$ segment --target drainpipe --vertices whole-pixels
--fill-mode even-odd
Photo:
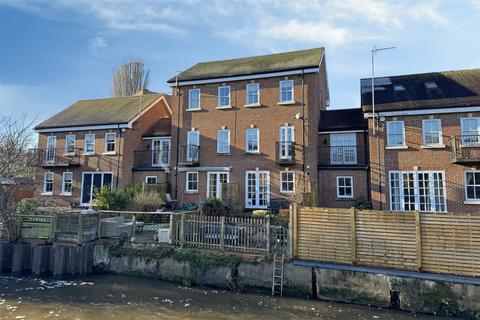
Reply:
[[[305,114],[304,93],[304,70],[302,70],[302,95],[301,99],[302,107],[302,169],[304,178],[303,189],[303,193],[307,192],[306,191],[306,181],[305,160]]]
[[[178,171],[179,157],[180,137],[179,135],[180,133],[180,90],[178,84],[178,73],[177,71],[176,79],[176,83],[175,88],[177,96],[177,120],[176,141],[176,154],[175,175],[175,193],[174,198],[178,200]]]
[[[370,171],[371,173],[370,166],[369,156],[368,141],[368,130],[367,128],[367,132],[363,131],[364,145],[364,154],[366,169],[366,173],[367,193],[367,201],[371,201],[371,194],[370,175]]]
[[[122,149],[122,144],[121,146],[122,138],[122,132],[120,128],[120,124],[117,124],[117,128],[119,133],[119,146],[117,156],[117,163],[116,184],[115,182],[116,187],[114,188],[118,189],[119,181],[120,163],[120,153]]]

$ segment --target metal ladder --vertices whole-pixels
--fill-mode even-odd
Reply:
[[[273,260],[273,267],[272,296],[276,295],[277,294],[281,296],[283,296],[283,289],[284,267],[284,253],[280,254],[274,253]]]

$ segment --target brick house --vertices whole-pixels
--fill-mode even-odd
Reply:
[[[371,79],[361,79],[361,101],[363,110],[368,118],[371,174],[372,201],[375,208],[390,210],[448,211],[453,212],[480,212],[480,69],[384,77],[375,79],[375,111],[376,117],[375,134],[373,120]]]
[[[35,196],[47,204],[54,204],[64,206],[73,205],[90,206],[94,197],[92,189],[104,186],[121,187],[136,183],[156,183],[167,182],[169,178],[171,117],[168,95],[154,93],[144,90],[135,96],[129,97],[87,100],[81,100],[43,122],[34,128],[39,134],[38,149],[31,151],[31,163],[38,167],[35,184]]]
[[[265,208],[283,201],[301,200],[303,194],[308,193],[317,182],[317,156],[319,113],[326,108],[329,99],[324,48],[306,50],[238,59],[198,63],[168,81],[172,89],[172,164],[175,164],[171,180],[172,193],[180,203],[204,201],[207,197],[228,198],[222,191],[221,184],[227,184],[231,195],[240,208],[252,209]]]
[[[318,205],[322,207],[351,207],[357,203],[369,201],[370,196],[368,138],[368,126],[361,109],[344,109],[321,111],[320,118],[318,146]]]

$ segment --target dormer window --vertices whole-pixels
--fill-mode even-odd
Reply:
[[[402,84],[394,84],[393,87],[394,91],[397,92],[405,92],[406,90],[405,86]]]
[[[426,89],[429,90],[433,90],[438,89],[438,87],[435,81],[426,81],[424,84]]]

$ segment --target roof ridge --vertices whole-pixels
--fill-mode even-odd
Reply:
[[[317,48],[313,48],[298,50],[289,51],[285,52],[281,52],[266,54],[251,56],[246,56],[237,58],[227,59],[217,60],[205,61],[197,62],[195,65],[211,63],[225,62],[229,61],[242,60],[250,59],[259,58],[277,55],[283,55],[301,52],[311,51],[325,49],[324,47],[315,47]]]
[[[103,98],[89,99],[80,99],[76,102],[85,101],[91,101],[108,100],[112,100],[116,99],[121,100],[119,99],[136,98],[148,96],[164,96],[169,94],[159,93],[151,93],[153,94],[148,94],[136,96],[132,96],[114,97]]]
[[[480,68],[470,68],[470,69],[450,70],[440,71],[424,72],[420,73],[402,74],[379,76],[375,77],[375,79],[398,77],[419,76],[430,75],[439,74],[454,73],[458,73],[468,71],[476,71],[480,72]],[[359,80],[371,80],[371,77],[367,77],[366,78],[362,78]]]

